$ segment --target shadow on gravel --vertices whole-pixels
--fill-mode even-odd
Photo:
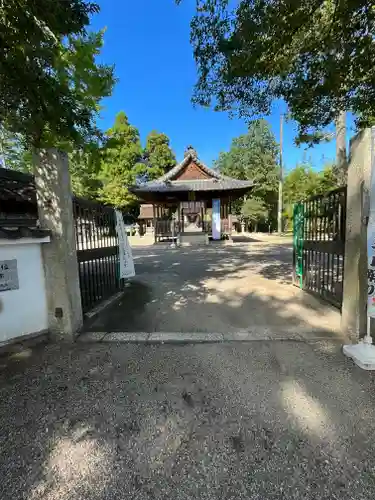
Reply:
[[[244,236],[240,234],[236,235],[233,235],[232,238],[233,243],[248,243],[261,242],[261,240],[258,240],[256,237],[252,236],[253,237]]]
[[[374,458],[375,454],[375,374],[362,372],[342,356],[340,345],[331,333],[332,341],[318,342],[262,341],[246,343],[220,343],[207,345],[53,344],[24,351],[0,360],[0,500],[113,500],[126,497],[131,500],[168,499],[230,499],[367,500],[375,496]],[[291,267],[291,250],[269,245],[264,251],[255,243],[251,245],[179,250],[149,250],[136,253],[137,278],[126,289],[122,298],[94,322],[93,331],[167,329],[179,324],[187,328],[199,321],[198,328],[248,328],[250,318],[283,330],[299,328],[306,321],[298,310],[314,309],[321,317],[327,309],[303,292],[288,298],[280,296],[280,290]],[[260,287],[246,294],[241,287],[256,276],[262,278]],[[227,282],[234,284],[230,294],[224,293]],[[330,336],[323,328],[315,327],[326,339]],[[254,273],[247,275],[250,266]]]
[[[126,323],[133,325],[136,330],[142,329],[142,318],[146,318],[145,309],[148,303],[152,302],[152,287],[142,282],[133,280],[125,289],[120,298],[114,303],[108,307],[100,314],[99,318],[95,317],[85,322],[85,331],[93,330],[97,332],[98,324],[104,324],[107,331],[116,331],[116,327],[118,330],[124,322],[124,314],[127,318]]]
[[[374,457],[375,453],[375,374],[361,371],[341,355],[339,342],[262,342],[171,346],[60,343],[37,347],[0,359],[0,500],[112,500],[126,498],[132,500],[168,499],[333,500],[368,500],[375,497]],[[135,329],[158,328],[196,319],[236,329],[248,327],[249,317],[283,328],[299,327],[304,322],[296,306],[326,311],[305,293],[288,299],[279,295],[278,280],[283,281],[291,262],[290,248],[270,245],[263,251],[251,245],[179,250],[142,249],[136,256],[137,279],[129,286],[119,304],[115,304],[95,326]],[[262,290],[263,285],[246,295],[241,288],[249,266],[271,287]],[[219,287],[228,282],[236,284],[229,295]],[[218,287],[213,296],[210,280]]]
[[[375,422],[374,375],[359,371],[341,356],[338,345],[319,343],[310,345],[290,342],[255,342],[244,344],[220,344],[207,346],[73,345],[51,345],[37,348],[24,357],[5,360],[0,375],[0,475],[0,496],[2,500],[90,500],[167,498],[172,499],[227,498],[321,500],[325,499],[362,500],[374,498],[375,486],[373,467]]]
[[[224,333],[246,329],[256,325],[286,332],[290,329],[306,328],[309,324],[309,311],[314,311],[315,317],[311,329],[324,335],[332,327],[323,324],[321,320],[327,314],[333,314],[332,309],[306,293],[299,293],[296,289],[291,292],[292,258],[291,248],[268,244],[264,249],[259,241],[249,242],[245,245],[239,244],[177,249],[152,248],[135,252],[136,277],[130,283],[123,296],[87,326],[84,331],[107,332],[214,332]]]
[[[274,263],[263,266],[259,273],[262,276],[270,280],[274,280],[284,284],[291,284],[292,280],[292,268],[290,263],[278,262],[279,263]]]

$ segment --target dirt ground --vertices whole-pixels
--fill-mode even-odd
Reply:
[[[361,371],[342,355],[338,341],[272,341],[179,345],[99,344],[51,345],[0,359],[0,499],[7,500],[229,499],[368,500],[375,498],[375,423],[374,374]]]
[[[212,243],[208,246],[182,248],[174,250],[165,245],[161,247],[155,246],[137,247],[133,248],[136,276],[128,285],[122,298],[88,326],[88,330],[99,332],[207,332],[232,333],[250,332],[255,337],[271,336],[275,338],[296,334],[303,337],[339,335],[340,313],[334,308],[326,305],[306,293],[291,285],[292,261],[292,239],[265,235],[258,235],[250,238],[237,238],[232,246]]]
[[[291,241],[265,237],[238,241],[231,245],[214,244],[207,247],[178,249],[147,247],[134,249],[137,277],[128,286],[123,298],[88,326],[94,332],[171,332],[177,334],[207,332],[233,333],[231,342],[167,344],[104,342],[51,344],[21,351],[0,359],[0,500],[105,500],[132,499],[315,500],[369,500],[375,498],[375,373],[362,371],[342,354],[338,311],[290,285],[291,263]],[[234,341],[237,335],[251,332],[250,341]]]

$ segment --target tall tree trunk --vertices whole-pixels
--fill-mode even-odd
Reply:
[[[338,116],[335,122],[336,130],[336,157],[335,174],[340,185],[345,185],[347,181],[347,168],[346,139],[346,112],[342,111]]]

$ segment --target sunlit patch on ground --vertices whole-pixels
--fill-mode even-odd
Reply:
[[[79,428],[74,432],[72,437],[56,437],[51,444],[51,450],[49,456],[44,465],[43,479],[33,487],[30,496],[30,500],[42,498],[48,500],[62,500],[69,499],[83,491],[88,496],[92,490],[96,495],[100,489],[104,488],[112,473],[112,463],[111,448],[89,436],[91,430],[87,425]]]
[[[340,316],[339,311],[323,305],[310,295],[301,292],[291,284],[292,258],[291,243],[277,246],[269,237],[267,241],[250,240],[240,245],[192,247],[187,249],[172,250],[155,246],[151,249],[135,248],[136,266],[136,277],[131,282],[119,304],[115,305],[89,325],[88,329],[98,332],[205,332],[232,333],[257,326],[275,333],[287,335],[290,330],[299,331],[303,336],[323,336],[328,332],[335,335],[340,335]]]
[[[291,418],[299,427],[313,436],[319,438],[324,437],[332,442],[335,440],[335,429],[332,423],[329,415],[327,411],[318,400],[313,398],[296,380],[287,380],[281,384],[281,394],[282,402],[287,412]]]
[[[242,343],[224,343],[177,346],[168,345],[102,344],[53,345],[37,349],[32,357],[15,364],[11,362],[5,372],[0,372],[0,478],[0,500],[101,500],[166,498],[171,499],[227,499],[350,500],[368,500],[375,497],[375,485],[373,471],[375,416],[372,382],[368,375],[353,369],[339,352],[330,354],[318,344],[274,340]]]

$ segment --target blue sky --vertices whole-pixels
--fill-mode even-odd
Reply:
[[[184,0],[180,6],[176,6],[174,0],[138,0],[134,2],[123,0],[99,0],[102,12],[92,18],[92,28],[96,30],[106,27],[105,44],[99,61],[115,65],[119,81],[112,96],[103,102],[104,106],[99,123],[100,128],[107,129],[112,125],[116,113],[122,110],[128,115],[130,122],[139,129],[143,143],[148,133],[155,129],[168,135],[178,160],[182,159],[185,147],[190,144],[196,149],[201,160],[210,166],[220,151],[228,150],[232,139],[246,131],[245,121],[238,119],[230,119],[227,114],[201,108],[194,108],[190,102],[193,86],[196,79],[196,70],[189,39],[190,28],[189,24],[194,11],[195,0]],[[335,155],[335,142],[308,149],[304,154],[304,148],[298,148],[292,143],[297,129],[291,122],[284,125],[284,161],[287,168],[292,168],[305,157],[311,157],[316,169],[321,168],[323,161],[333,159]],[[278,141],[280,106],[275,106],[272,116],[267,117]]]

